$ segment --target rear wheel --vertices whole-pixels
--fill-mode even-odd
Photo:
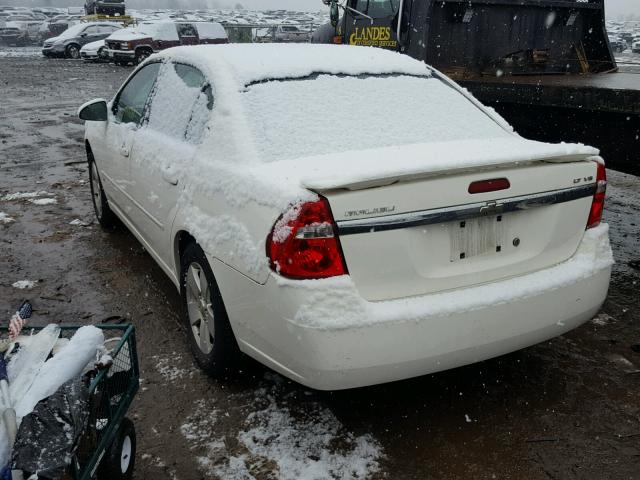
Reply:
[[[70,44],[66,49],[66,54],[67,58],[77,59],[80,58],[80,48],[79,46],[75,44]]]
[[[90,185],[94,210],[97,220],[104,229],[109,230],[115,229],[119,224],[117,217],[110,208],[105,194],[102,185],[96,163],[91,153],[88,153],[89,167]]]
[[[136,443],[136,434],[133,422],[127,418],[124,418],[113,442],[106,452],[99,469],[98,476],[98,480],[130,480],[133,476],[133,472],[135,463]]]
[[[198,364],[205,372],[214,377],[220,377],[229,372],[236,366],[239,358],[239,350],[228,319],[221,295],[209,264],[203,251],[197,243],[191,243],[186,248],[181,259],[181,273],[180,282],[183,307],[183,316],[191,349]]]

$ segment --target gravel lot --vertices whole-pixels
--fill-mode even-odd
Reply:
[[[7,319],[23,298],[31,298],[36,308],[34,322],[97,323],[122,318],[137,325],[142,377],[142,387],[131,414],[139,433],[136,478],[169,478],[183,480],[217,478],[295,479],[299,478],[480,479],[640,479],[640,294],[640,178],[611,171],[606,219],[611,225],[616,261],[610,295],[598,317],[568,335],[504,357],[447,372],[376,387],[333,393],[311,392],[250,361],[241,377],[217,383],[205,376],[193,365],[179,317],[179,297],[169,281],[129,232],[104,233],[93,221],[82,140],[83,126],[75,116],[77,106],[94,97],[110,98],[131,70],[109,65],[87,65],[74,61],[0,55],[0,196],[17,192],[41,192],[39,199],[50,198],[57,202],[0,201],[0,261],[0,313]],[[11,285],[20,280],[37,281],[33,289],[19,290]]]

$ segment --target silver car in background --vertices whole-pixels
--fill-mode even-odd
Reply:
[[[122,28],[119,24],[107,22],[92,22],[90,23],[83,23],[72,26],[56,37],[51,38],[44,42],[42,50],[43,55],[49,57],[63,57],[77,59],[81,57],[80,52],[83,45],[105,39],[116,31]]]

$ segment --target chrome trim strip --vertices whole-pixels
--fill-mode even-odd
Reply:
[[[346,235],[384,231],[458,221],[479,217],[532,209],[571,201],[587,197],[593,196],[596,190],[596,183],[582,186],[529,195],[508,198],[497,201],[483,202],[386,216],[369,218],[337,221],[338,235]]]

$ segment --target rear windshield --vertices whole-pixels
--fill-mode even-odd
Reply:
[[[482,111],[462,95],[437,78],[408,76],[340,76],[323,74],[300,80],[269,81],[250,85],[242,95],[245,109],[257,148],[265,162],[367,149],[433,142],[510,136],[507,132]]]

